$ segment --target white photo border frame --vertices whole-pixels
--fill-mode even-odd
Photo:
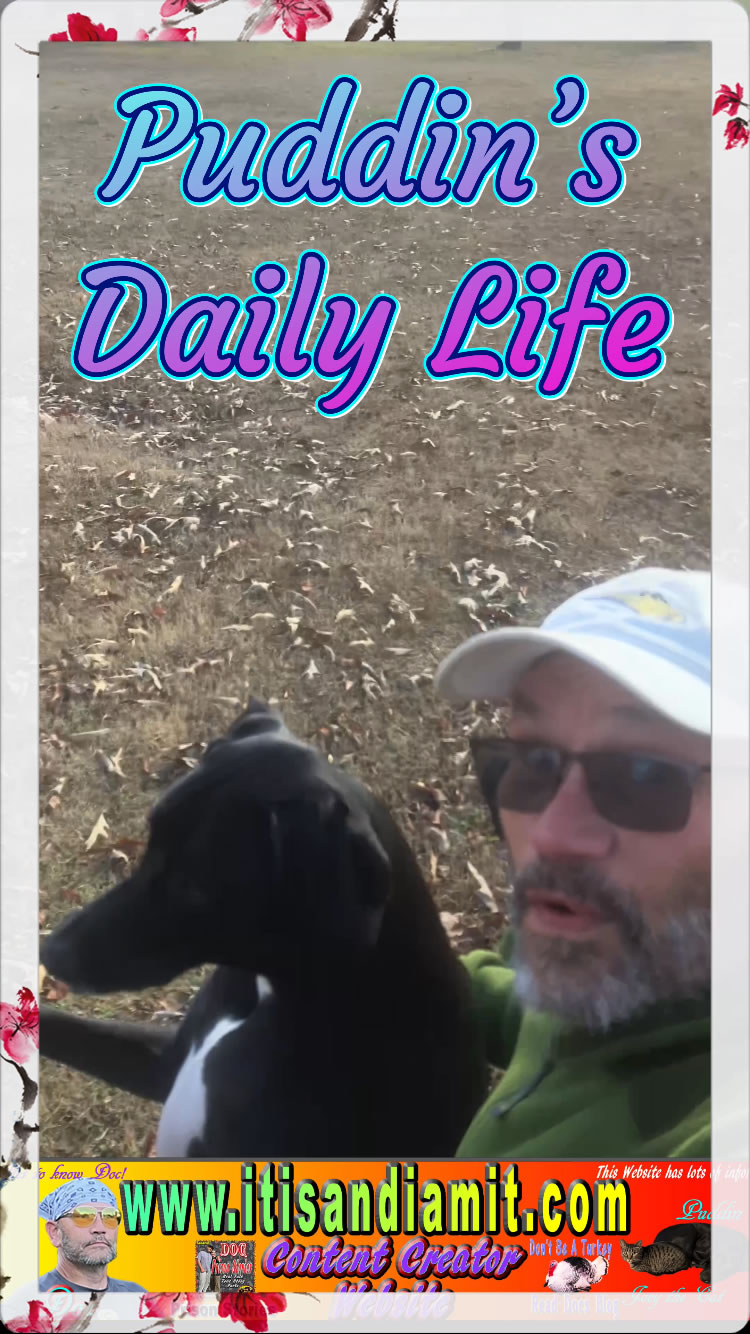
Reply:
[[[723,1169],[712,1181],[712,1216],[740,1208],[745,1238],[749,1218],[750,928],[748,649],[750,644],[748,408],[750,239],[748,198],[750,147],[724,152],[722,117],[712,127],[712,368],[713,780],[713,940],[712,1033],[712,1166],[736,1165],[745,1177],[728,1177]],[[0,866],[0,999],[12,1003],[20,986],[38,993],[38,103],[37,62],[23,51],[63,26],[71,4],[52,0],[11,0],[0,12],[2,96],[0,125],[2,301],[0,316],[0,539],[2,544]],[[747,12],[732,0],[459,0],[403,0],[399,13],[398,41],[509,41],[582,42],[675,41],[712,43],[712,91],[727,80],[750,86]],[[640,1329],[739,1330],[750,1311],[748,1272],[737,1276],[719,1307],[685,1293],[680,1305],[631,1303],[620,1316]],[[490,1294],[458,1294],[449,1319],[438,1323],[387,1321],[388,1329],[447,1327],[486,1330],[502,1319],[526,1330],[550,1329],[551,1319],[541,1321],[532,1295],[501,1291]],[[31,1167],[6,1184],[0,1196],[6,1215],[0,1255],[24,1255],[24,1282],[38,1272],[37,1135],[28,1143]],[[92,0],[93,18],[123,32],[153,23],[157,0]],[[271,1319],[303,1330],[331,1322],[333,1295],[322,1294],[318,1303],[291,1295],[287,1312]],[[231,0],[217,11],[230,25],[224,33],[208,13],[199,20],[201,41],[234,40],[248,12],[241,0]],[[90,1327],[95,1330],[132,1330],[136,1309],[123,1297],[110,1297]],[[2,1148],[18,1102],[17,1074],[3,1062],[0,1070]],[[310,39],[340,42],[360,7],[359,0],[334,0],[335,23]],[[595,1312],[563,1321],[566,1328],[611,1329],[613,1321]],[[226,1330],[228,1321],[183,1320],[181,1327]],[[737,606],[737,589],[744,590],[744,616]],[[287,41],[276,31],[258,40]],[[17,1284],[14,1273],[3,1311]],[[720,1247],[712,1262],[720,1267]]]

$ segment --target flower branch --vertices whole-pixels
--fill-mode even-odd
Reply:
[[[738,114],[740,107],[747,107],[748,103],[743,100],[744,90],[738,81],[733,89],[727,84],[722,84],[716,94],[712,112],[714,116],[723,112],[727,114],[728,119],[724,131],[726,149],[731,149],[737,146],[747,145],[750,138],[750,128],[748,122],[748,117]]]

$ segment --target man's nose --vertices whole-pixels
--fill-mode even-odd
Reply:
[[[597,860],[606,857],[612,850],[616,837],[616,832],[611,824],[600,816],[591,800],[583,768],[579,762],[573,762],[552,801],[534,820],[531,828],[530,839],[538,858],[553,860]]]

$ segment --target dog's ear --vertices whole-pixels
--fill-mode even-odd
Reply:
[[[283,730],[284,726],[280,715],[267,704],[255,697],[251,697],[243,714],[233,723],[228,732],[227,736],[229,740],[237,740],[249,736],[259,735],[263,733]]]
[[[203,758],[211,755],[230,742],[273,732],[282,732],[286,730],[281,716],[266,703],[252,696],[245,710],[230,726],[224,736],[214,739],[207,745]]]
[[[344,893],[354,897],[357,916],[357,934],[363,945],[374,947],[380,934],[385,906],[391,890],[391,865],[390,860],[366,813],[337,799],[336,821],[341,831],[341,838],[335,833],[340,851],[339,862],[340,885]]]
[[[365,811],[350,806],[337,797],[336,821],[345,834],[341,844],[347,860],[346,870],[362,904],[367,908],[382,909],[389,895],[391,884],[391,866],[390,859]]]
[[[297,927],[306,922],[304,930],[315,934],[320,949],[371,947],[379,937],[385,906],[391,887],[391,862],[365,810],[324,781],[313,784],[303,797],[281,803],[275,807],[273,825],[275,883],[286,901],[288,912],[297,913]]]

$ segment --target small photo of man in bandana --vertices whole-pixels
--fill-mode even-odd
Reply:
[[[57,1264],[54,1270],[40,1276],[39,1291],[67,1289],[74,1292],[123,1291],[147,1291],[140,1284],[108,1276],[107,1269],[117,1256],[117,1239],[121,1215],[117,1198],[107,1185],[91,1177],[64,1183],[40,1201],[39,1215],[45,1221],[47,1236],[57,1251]]]

